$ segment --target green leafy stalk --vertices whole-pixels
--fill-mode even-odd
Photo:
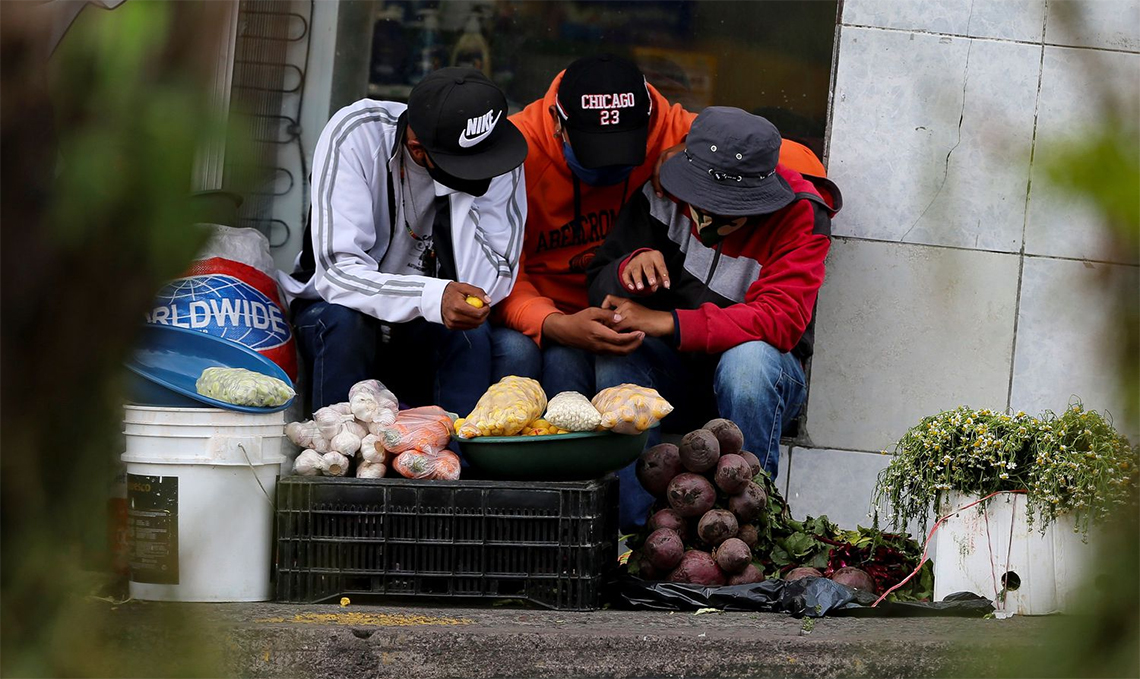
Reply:
[[[900,527],[917,520],[925,532],[931,510],[938,510],[942,496],[949,490],[980,497],[1003,491],[1027,491],[1030,522],[1037,518],[1043,531],[1062,514],[1074,513],[1078,528],[1086,537],[1091,524],[1107,518],[1116,508],[1135,503],[1138,476],[1137,450],[1114,429],[1110,419],[1075,402],[1059,416],[1049,412],[1034,418],[1023,412],[1007,413],[964,406],[928,417],[909,430],[895,446],[893,462],[879,474],[873,504],[890,509],[889,522]]]

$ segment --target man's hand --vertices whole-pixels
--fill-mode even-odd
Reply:
[[[606,325],[612,318],[613,312],[595,308],[588,308],[574,314],[552,313],[545,318],[542,330],[544,338],[566,346],[580,348],[596,354],[626,355],[632,352],[640,346],[645,335],[643,332],[618,332]]]
[[[661,168],[666,161],[673,156],[685,150],[686,144],[683,142],[662,151],[659,156],[652,175],[651,176],[651,181],[657,197],[664,197],[664,191],[660,183],[660,176]]]
[[[652,292],[656,292],[660,286],[670,288],[669,274],[662,254],[656,250],[647,250],[636,255],[626,263],[621,276],[623,285],[630,291],[643,292],[647,287]]]
[[[602,305],[602,309],[612,309],[608,323],[615,330],[622,332],[641,331],[650,336],[659,337],[668,337],[674,334],[674,318],[672,313],[665,311],[657,311],[651,310],[631,300],[611,295],[607,295]]]
[[[457,282],[450,282],[445,288],[441,302],[441,314],[444,325],[451,330],[469,330],[477,327],[486,321],[489,315],[491,300],[483,290],[475,286]],[[468,296],[481,300],[485,303],[481,308],[477,308],[466,301]]]

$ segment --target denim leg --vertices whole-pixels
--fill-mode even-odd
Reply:
[[[780,437],[784,427],[798,415],[806,398],[805,376],[798,359],[789,353],[782,353],[767,343],[760,341],[752,341],[737,346],[725,352],[719,360],[714,377],[714,390],[720,416],[731,420],[739,426],[743,434],[745,449],[753,452],[771,476],[776,477],[778,466]]]
[[[513,375],[541,380],[542,374],[542,352],[536,343],[529,337],[513,329],[502,327],[491,327],[492,362],[492,384],[509,375]]]
[[[542,350],[543,371],[542,386],[549,399],[564,391],[576,391],[590,399],[596,394],[595,384],[595,366],[593,354],[581,349],[569,347],[551,342]]]
[[[417,335],[421,336],[434,347],[434,365],[426,368],[434,371],[433,402],[448,411],[465,416],[473,410],[476,403],[491,384],[492,368],[492,342],[490,325],[485,323],[474,329],[465,331],[452,331],[441,325],[424,321]]]
[[[319,301],[310,305],[295,316],[294,323],[302,359],[305,363],[310,382],[310,407],[314,410],[335,403],[347,400],[349,389],[357,382],[373,377],[376,361],[379,324],[373,317],[344,306]]]
[[[686,370],[678,352],[663,341],[656,338],[647,337],[636,351],[626,356],[598,355],[595,359],[596,380],[598,390],[627,383],[654,388],[666,399],[672,401],[685,387]],[[645,524],[648,512],[654,501],[653,497],[642,487],[635,474],[636,462],[619,471],[619,527],[622,532],[635,532]],[[647,446],[651,447],[660,442],[660,427],[651,430]]]

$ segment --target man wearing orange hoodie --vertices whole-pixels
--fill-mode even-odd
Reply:
[[[528,141],[529,151],[525,166],[528,209],[520,271],[512,293],[494,308],[493,321],[498,325],[493,334],[495,377],[514,374],[539,378],[549,397],[569,389],[591,397],[595,394],[594,361],[595,355],[627,355],[639,347],[645,335],[640,332],[617,332],[606,325],[613,313],[588,305],[586,270],[625,205],[652,176],[662,152],[683,142],[696,115],[670,103],[648,83],[636,65],[619,57],[605,54],[576,60],[554,79],[546,95],[510,118]],[[779,160],[792,169],[822,177],[824,169],[811,151],[795,142],[784,141]]]

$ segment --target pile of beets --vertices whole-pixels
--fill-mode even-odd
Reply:
[[[743,436],[738,426],[730,420],[714,419],[683,437],[680,446],[663,443],[646,450],[637,463],[636,474],[643,487],[658,499],[647,525],[648,536],[631,557],[632,572],[645,579],[713,586],[755,583],[764,580],[764,574],[753,556],[769,499],[765,488],[753,480],[763,472],[760,462],[754,454],[743,450]],[[842,567],[829,574],[831,579],[851,587],[875,592],[874,580],[860,568]],[[815,568],[799,567],[784,575],[785,580],[825,576]]]
[[[663,443],[646,450],[637,463],[637,476],[643,487],[659,500],[658,506],[668,503],[649,517],[647,528],[650,532],[636,558],[637,573],[646,579],[709,585],[759,583],[765,576],[753,562],[752,551],[758,540],[756,521],[760,520],[768,501],[767,492],[752,479],[761,472],[761,463],[755,455],[743,450],[743,436],[737,425],[727,419],[715,419],[683,437],[680,446]]]

